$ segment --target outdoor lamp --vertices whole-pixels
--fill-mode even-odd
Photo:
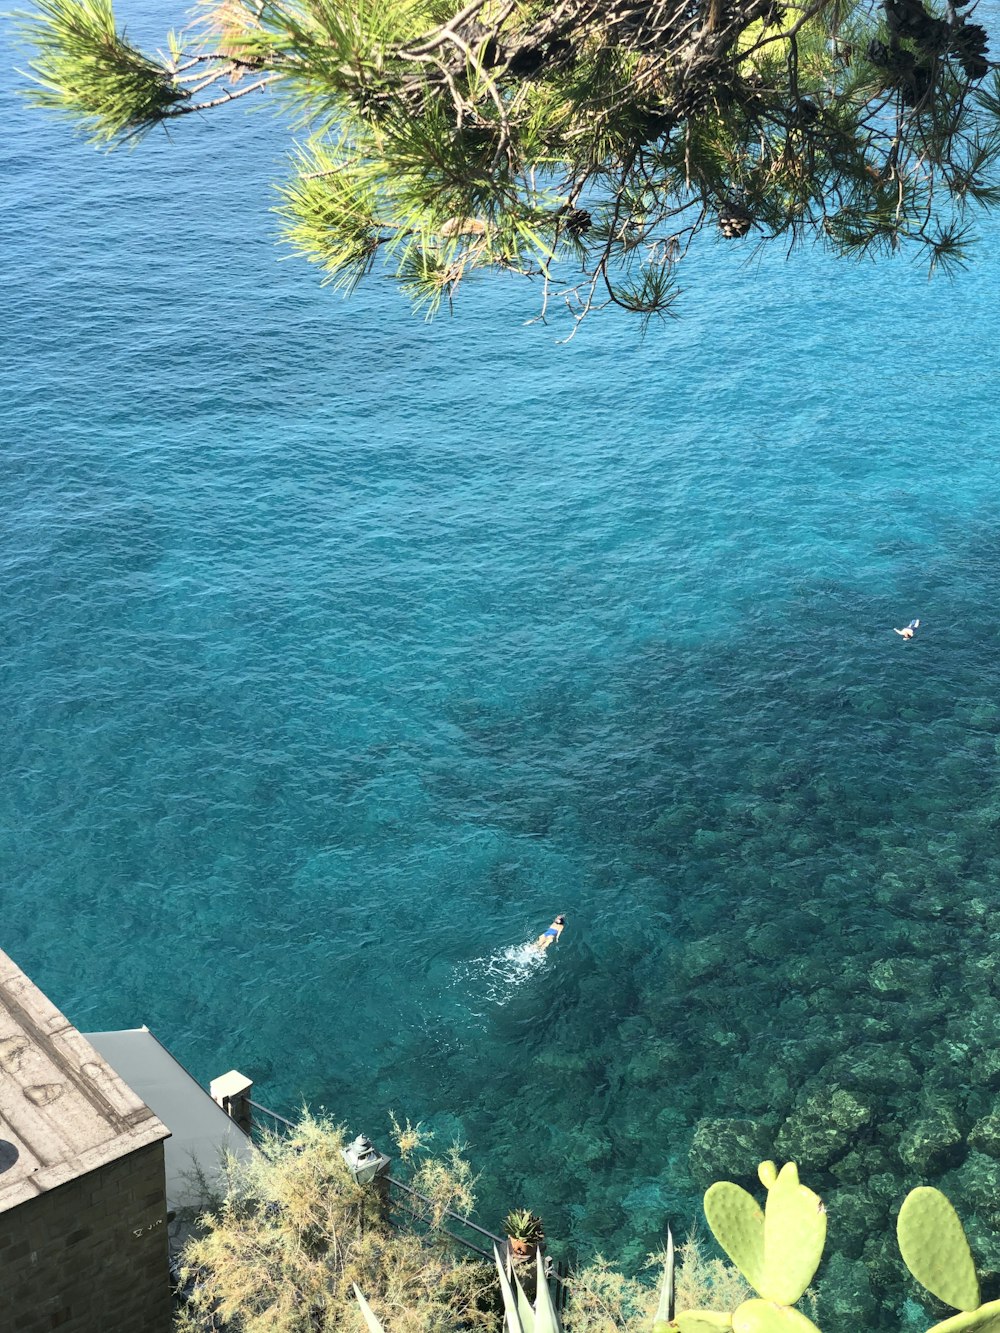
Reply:
[[[360,1185],[366,1185],[372,1182],[377,1176],[386,1172],[390,1164],[390,1158],[379,1151],[365,1135],[360,1135],[346,1148],[342,1150],[344,1159],[355,1181]]]

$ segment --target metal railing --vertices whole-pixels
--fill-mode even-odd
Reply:
[[[407,1200],[396,1198],[397,1205],[415,1219],[425,1223],[429,1230],[447,1237],[466,1249],[470,1250],[488,1260],[493,1258],[492,1250],[486,1250],[467,1238],[456,1234],[440,1223],[436,1226],[428,1219],[422,1211],[415,1207]],[[493,1242],[500,1254],[505,1252],[507,1241],[448,1208],[442,1210],[442,1216]],[[389,1175],[386,1179],[391,1187],[421,1201],[431,1209],[436,1207],[430,1198],[403,1182]]]
[[[272,1132],[279,1133],[286,1129],[295,1129],[294,1122],[274,1111],[248,1098],[248,1103],[254,1112],[259,1112],[270,1118],[274,1123]],[[256,1128],[256,1116],[251,1126]],[[282,1127],[280,1131],[277,1127],[278,1125]]]

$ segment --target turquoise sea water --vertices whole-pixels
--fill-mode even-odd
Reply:
[[[15,100],[5,71],[0,172],[2,503],[0,522],[1,944],[83,1030],[147,1023],[201,1081],[235,1066],[256,1080],[259,1099],[289,1113],[305,1098],[386,1142],[388,1108],[468,1143],[487,1225],[516,1203],[535,1207],[565,1252],[603,1251],[631,1266],[659,1242],[666,1216],[683,1232],[708,1173],[744,1170],[759,1141],[801,1159],[830,1206],[840,1285],[856,1284],[865,1318],[861,1245],[881,1298],[895,1280],[880,1241],[907,1186],[942,1181],[985,1237],[1000,1225],[1000,1165],[988,1148],[1000,1031],[1000,455],[997,225],[986,227],[976,266],[952,283],[903,261],[859,268],[809,253],[746,265],[739,245],[708,246],[688,263],[681,319],[640,336],[632,323],[600,317],[567,346],[529,319],[538,294],[502,282],[467,290],[454,317],[425,326],[379,281],[345,304],[274,247],[268,183],[279,170],[284,135],[266,111],[190,125],[107,159]],[[539,962],[522,948],[560,910],[570,921],[562,942]],[[815,1110],[832,1088],[843,1091],[835,1142],[816,1142]],[[139,0],[128,8],[136,36],[161,34],[158,6]],[[917,615],[923,623],[913,644],[890,632]]]

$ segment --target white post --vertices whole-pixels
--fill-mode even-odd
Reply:
[[[210,1096],[233,1120],[245,1133],[250,1134],[252,1126],[252,1109],[250,1105],[250,1093],[254,1083],[234,1069],[210,1082]]]

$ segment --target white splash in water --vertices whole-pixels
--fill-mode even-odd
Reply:
[[[545,953],[531,942],[515,946],[509,946],[488,956],[469,960],[459,971],[454,983],[472,990],[479,990],[477,983],[482,983],[481,996],[486,1003],[503,1006],[545,963]]]

